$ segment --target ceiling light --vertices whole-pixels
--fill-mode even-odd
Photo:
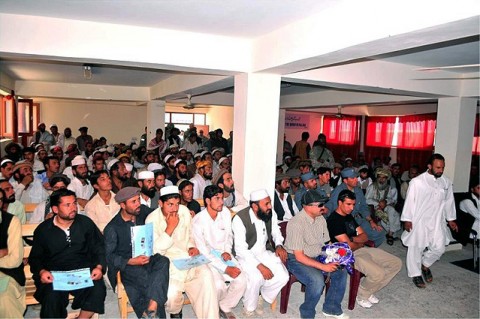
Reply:
[[[88,80],[90,80],[92,77],[92,73],[91,66],[85,65],[84,68],[84,78]]]

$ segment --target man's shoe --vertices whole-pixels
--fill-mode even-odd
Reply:
[[[220,308],[219,313],[220,317],[226,319],[236,319],[236,317],[234,313],[232,312],[225,312],[221,309]]]
[[[426,285],[422,277],[423,276],[417,276],[412,278],[414,284],[419,288],[426,288]]]
[[[181,310],[179,313],[175,314],[170,314],[170,318],[183,318],[183,314]]]
[[[257,308],[255,309],[255,313],[260,316],[264,314],[264,300],[262,296],[260,295],[258,299]]]
[[[372,304],[377,304],[379,303],[379,299],[375,296],[372,294],[368,299],[368,301]]]
[[[145,311],[142,315],[141,319],[156,319],[160,318],[156,315],[156,311],[150,310],[146,310],[148,311]]]
[[[255,315],[255,311],[249,311],[244,308],[243,309],[243,316],[249,318],[254,317]]]
[[[429,268],[422,265],[422,269],[421,267],[423,277],[424,277],[426,282],[431,283],[433,281],[433,277],[431,272]]]
[[[364,308],[370,308],[372,307],[372,303],[368,300],[365,300],[359,299],[357,296],[356,301],[358,304],[359,305]]]
[[[339,315],[328,314],[324,312],[322,312],[324,316],[326,316],[328,318],[345,319],[349,319],[350,317],[344,313],[343,313]]]

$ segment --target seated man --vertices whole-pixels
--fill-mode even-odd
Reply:
[[[219,186],[210,185],[205,188],[204,193],[204,198],[205,208],[197,215],[193,218],[192,225],[192,231],[195,242],[200,252],[204,255],[211,261],[208,265],[212,272],[217,290],[221,317],[231,319],[235,319],[232,309],[237,305],[244,293],[246,286],[246,279],[245,275],[238,266],[238,262],[232,257],[232,252],[233,236],[231,228],[231,215],[229,210],[223,204],[223,191]],[[227,287],[226,281],[231,282]],[[213,252],[214,249],[218,255]]]
[[[274,210],[277,216],[277,219],[279,223],[285,222],[289,220],[299,212],[297,205],[293,202],[292,198],[288,193],[290,186],[290,177],[282,173],[277,173],[275,177],[275,182],[274,205]]]
[[[40,203],[48,197],[48,193],[44,188],[40,180],[34,178],[33,174],[32,165],[29,161],[20,161],[15,164],[13,171],[13,175],[10,181],[15,191],[15,198],[24,204],[27,203]]]
[[[15,195],[15,191],[13,187],[8,180],[4,179],[0,179],[0,189],[4,190],[5,196],[0,206],[0,209],[5,211],[15,216],[17,216],[22,224],[26,224],[26,217],[25,208],[23,204],[18,200],[16,200]]]
[[[477,231],[477,237],[480,233],[480,211],[479,207],[480,188],[480,184],[478,176],[471,178],[470,185],[470,192],[468,197],[460,202],[459,206],[460,210],[469,214],[474,217],[474,221],[471,230]],[[471,238],[474,236],[470,236]]]
[[[399,258],[388,253],[379,248],[365,247],[364,246],[368,238],[362,227],[358,225],[356,221],[351,214],[355,206],[356,196],[352,191],[345,189],[338,194],[337,207],[335,211],[331,213],[327,220],[330,237],[333,242],[347,242],[354,253],[355,261],[355,269],[363,273],[365,277],[362,281],[358,291],[357,303],[364,308],[371,308],[372,304],[376,304],[380,301],[374,294],[387,285],[400,270],[402,266],[402,262]]]
[[[306,191],[311,190],[316,190],[323,196],[327,197],[327,194],[321,189],[317,188],[318,184],[317,183],[317,176],[311,172],[308,172],[301,175],[302,182],[304,187],[299,189],[295,194],[295,202],[297,206],[298,210],[302,210],[301,199]]]
[[[326,209],[323,205],[328,199],[328,197],[324,197],[314,190],[309,190],[303,196],[301,200],[303,209],[288,222],[285,246],[288,253],[288,261],[287,266],[290,272],[295,275],[300,282],[306,286],[304,303],[300,307],[300,314],[301,318],[314,318],[316,313],[315,309],[320,299],[324,286],[325,278],[322,271],[330,273],[330,288],[326,295],[323,307],[323,314],[328,317],[348,319],[349,317],[342,312],[341,304],[346,287],[347,272],[337,263],[333,263],[323,264],[317,260],[320,255],[324,244],[330,241],[329,235],[326,222],[322,215],[326,213]]]
[[[0,283],[4,288],[0,290],[0,318],[22,318],[25,310],[25,275],[23,269],[23,246],[21,226],[20,220],[15,216],[8,213],[1,208],[6,195],[4,191],[0,188]]]
[[[120,210],[106,226],[105,233],[106,256],[108,268],[108,276],[114,290],[115,289],[117,272],[119,271],[129,300],[138,318],[166,318],[165,305],[167,299],[169,259],[158,254],[151,256],[142,256],[132,257],[131,229],[135,226],[144,225],[149,212],[148,208],[143,210],[140,201],[140,189],[133,187],[124,187],[115,196],[115,200],[120,206]]]
[[[49,218],[54,217],[54,214],[51,207],[50,202],[50,198],[46,198],[48,199],[38,204],[35,208],[29,221],[30,224],[36,224],[40,223]],[[60,189],[66,189],[70,183],[70,179],[66,175],[60,174],[54,174],[49,180],[50,187],[52,191],[56,191]]]
[[[75,298],[72,304],[72,309],[81,309],[79,318],[91,318],[95,312],[103,315],[106,292],[105,282],[101,279],[106,268],[104,242],[104,238],[93,222],[87,217],[76,213],[78,209],[75,193],[67,189],[61,189],[50,195],[50,204],[56,216],[46,220],[37,227],[34,233],[33,247],[30,254],[29,261],[36,287],[35,297],[41,304],[40,318],[65,318],[67,314],[68,297],[71,293]],[[53,289],[54,278],[51,271],[69,271],[89,267],[94,286],[70,291],[57,291]]]
[[[375,207],[374,206],[375,211],[375,215],[380,222],[380,225],[384,228],[387,233],[387,245],[393,245],[394,241],[395,233],[401,229],[400,222],[400,215],[393,206],[387,205],[387,201],[384,199],[380,199]]]
[[[195,200],[193,198],[193,183],[188,180],[182,180],[178,186],[180,194],[181,204],[186,206],[189,210],[193,218],[196,214],[200,212],[201,208],[200,204]]]
[[[152,212],[146,219],[146,223],[153,223],[154,231],[154,254],[158,253],[167,257],[171,261],[175,259],[181,259],[195,256],[199,254],[199,250],[195,246],[193,238],[191,234],[191,216],[188,208],[180,204],[180,198],[178,187],[174,186],[165,186],[160,191],[159,208]],[[168,299],[165,307],[170,314],[170,318],[182,318],[182,308],[184,301],[183,292],[185,292],[190,300],[196,316],[200,318],[219,318],[219,307],[215,285],[212,273],[207,265],[202,265],[186,270],[180,270],[172,263],[170,262],[168,294]]]
[[[248,207],[248,202],[244,197],[239,191],[235,189],[235,185],[232,178],[232,174],[226,169],[220,168],[219,170],[213,178],[212,185],[215,185],[219,187],[223,190],[224,200],[224,206],[228,208],[233,212],[237,212],[244,208]]]
[[[234,236],[234,246],[235,254],[247,278],[247,285],[243,300],[244,306],[244,314],[248,317],[254,316],[255,312],[260,316],[263,312],[262,302],[259,298],[259,293],[268,304],[273,302],[284,285],[285,285],[289,278],[288,272],[283,264],[286,260],[287,254],[283,246],[283,237],[277,224],[276,214],[272,214],[272,207],[271,200],[266,190],[260,190],[250,193],[250,206],[236,214],[232,222],[232,228]]]

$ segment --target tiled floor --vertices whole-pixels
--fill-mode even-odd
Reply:
[[[432,272],[435,280],[424,289],[419,289],[414,286],[411,279],[407,277],[405,266],[389,285],[377,293],[380,303],[369,309],[363,309],[357,305],[352,312],[347,309],[348,288],[343,301],[344,311],[352,318],[479,318],[479,275],[471,271],[461,268],[450,263],[452,261],[462,260],[472,258],[472,246],[469,245],[460,250],[448,251],[443,255],[442,259],[433,265]],[[300,290],[300,283],[295,283],[292,288],[288,311],[285,315],[279,314],[279,300],[275,313],[271,312],[269,308],[265,307],[265,314],[260,318],[299,318],[299,306],[303,301],[304,295]],[[107,293],[106,306],[106,313],[99,318],[118,318],[119,315],[116,296],[110,289]],[[395,241],[394,246],[382,245],[383,249],[399,257],[404,261],[406,254],[406,248],[402,246],[400,241]],[[39,308],[29,307],[25,318],[38,318]],[[195,318],[191,305],[186,305],[183,312],[185,318]],[[242,302],[233,310],[237,316],[241,318]],[[323,301],[323,296],[317,308],[317,317],[322,319],[321,308]],[[135,314],[131,313],[128,318],[135,318]]]

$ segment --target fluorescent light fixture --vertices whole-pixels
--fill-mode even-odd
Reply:
[[[84,78],[88,80],[91,80],[92,78],[92,71],[91,66],[85,65],[84,68]]]

